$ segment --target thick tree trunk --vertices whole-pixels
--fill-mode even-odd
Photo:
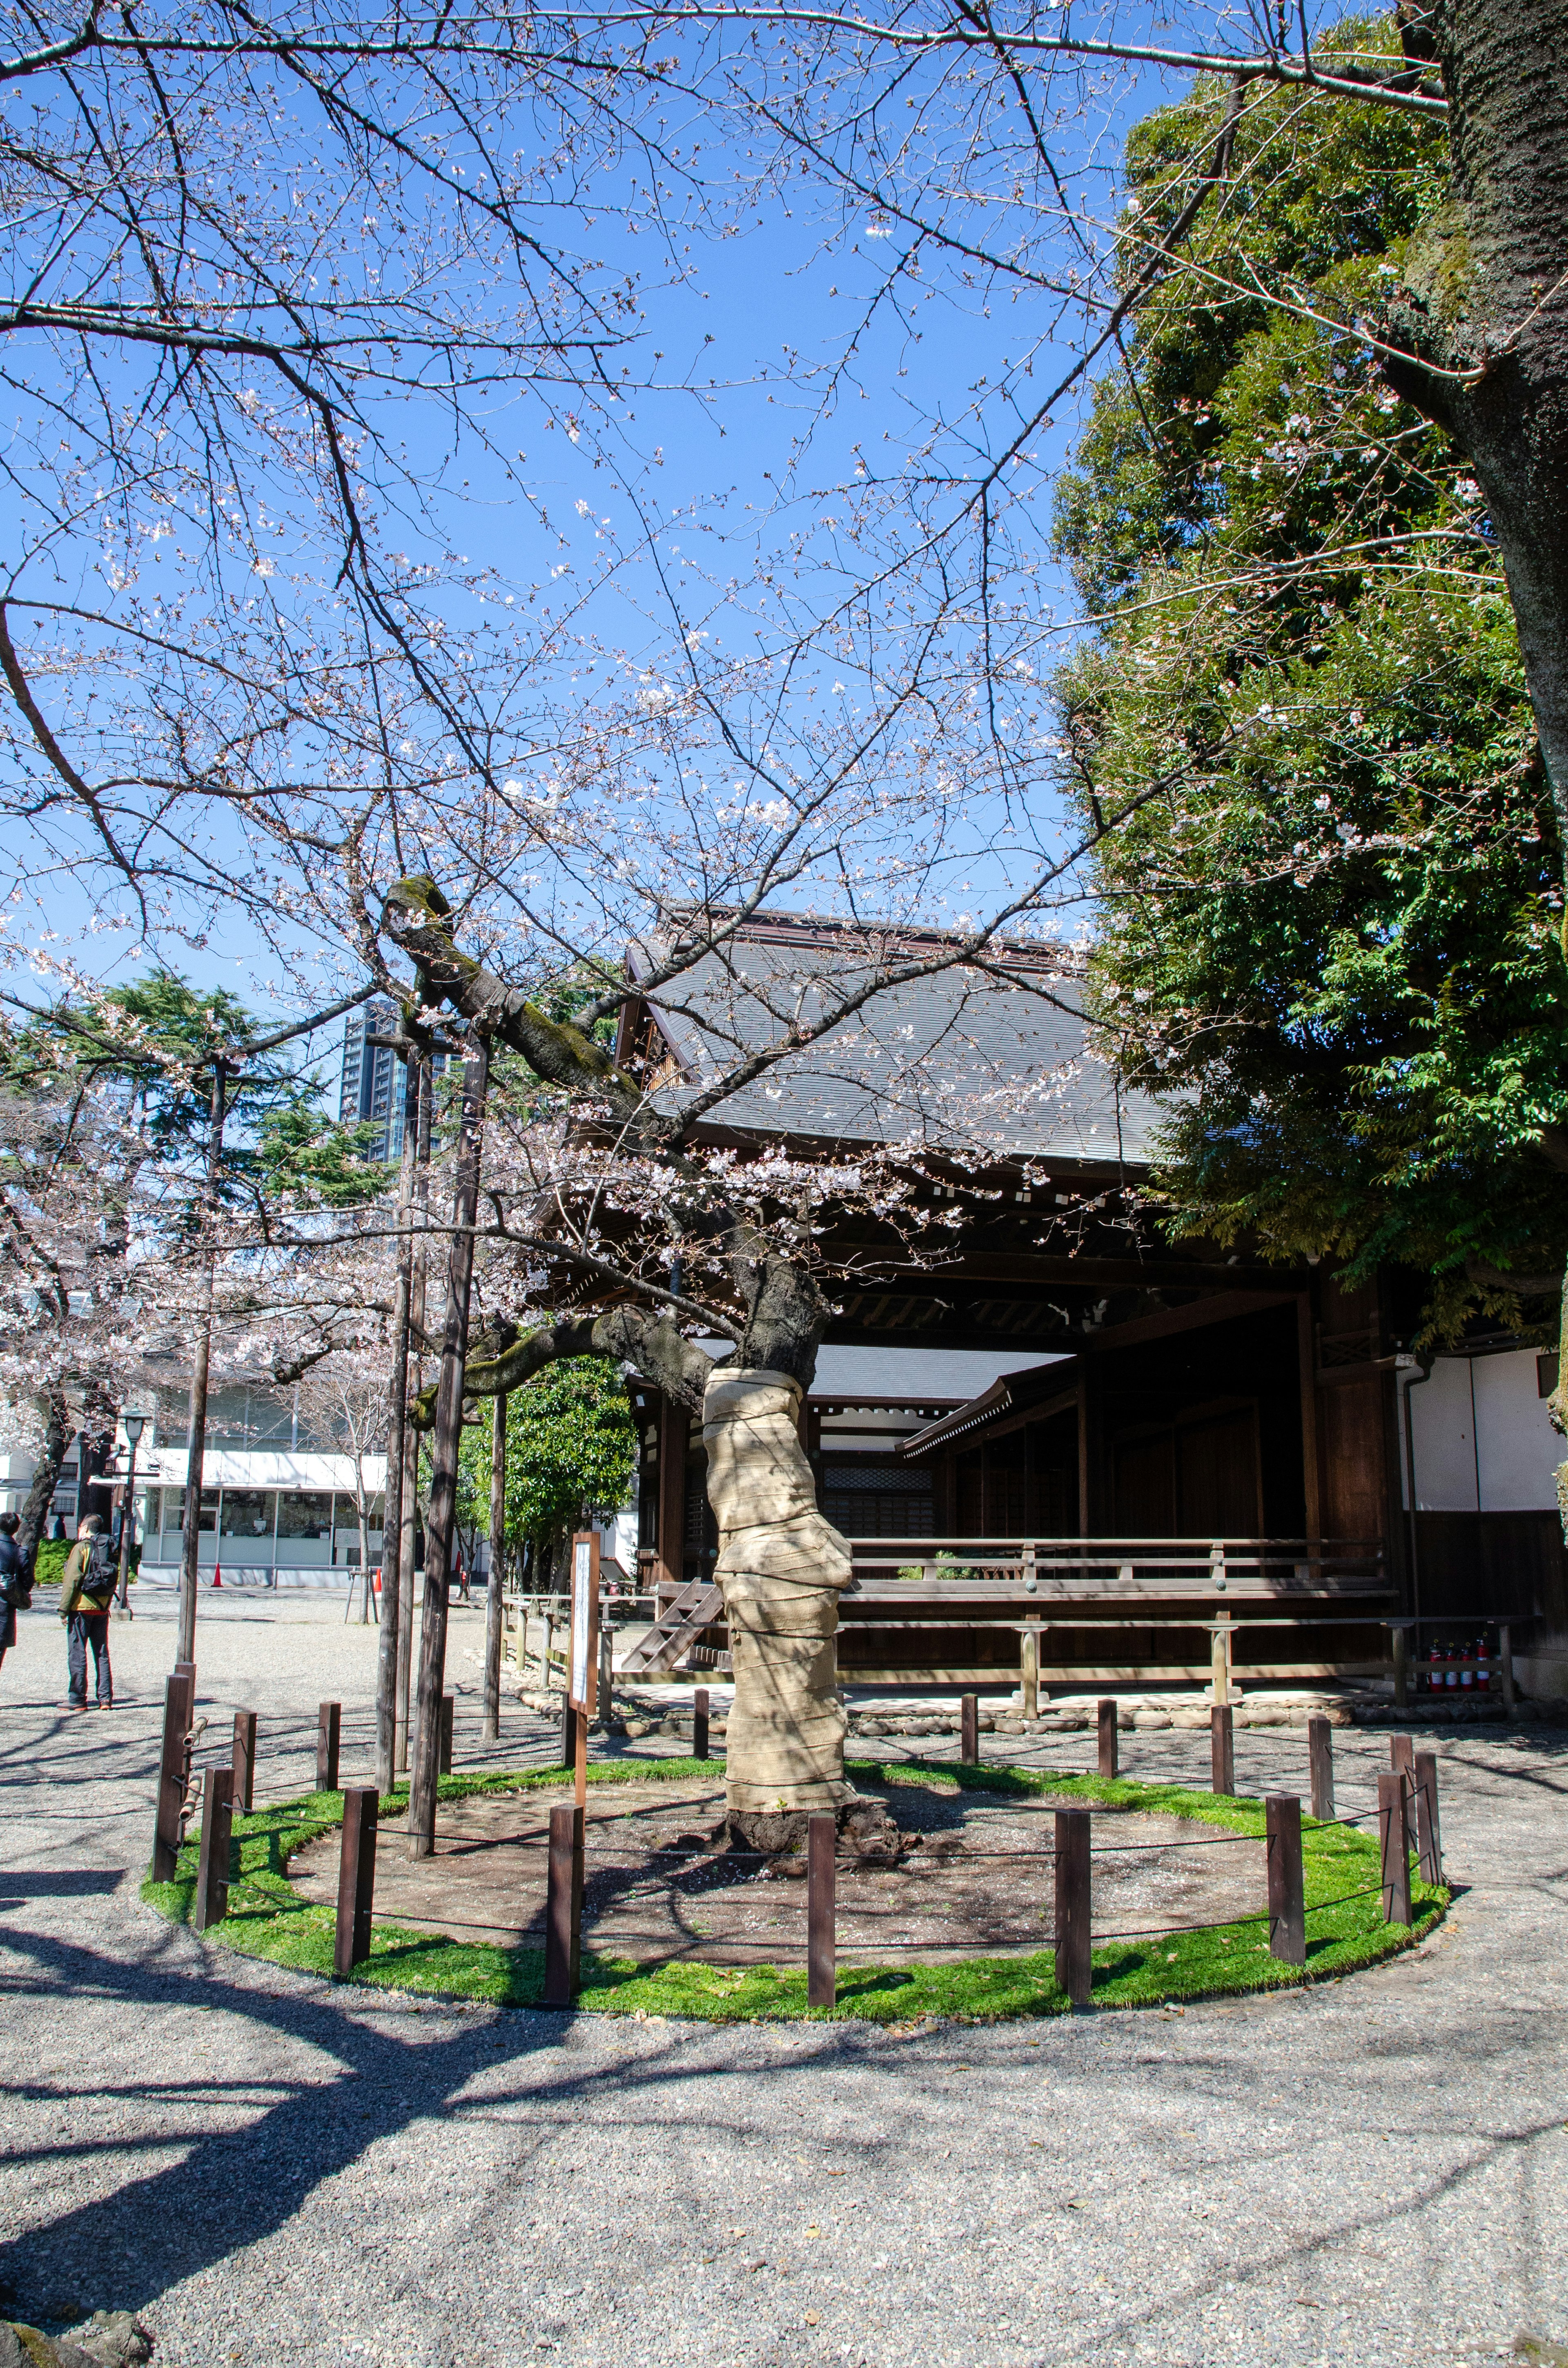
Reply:
[[[493,1402],[489,1546],[482,1737],[487,1741],[498,1740],[506,1523],[506,1454],[508,1397],[505,1392],[498,1392]]]
[[[73,1431],[71,1412],[63,1392],[55,1388],[48,1394],[43,1442],[21,1512],[15,1543],[23,1567],[30,1573]]]
[[[489,1040],[482,1035],[465,1066],[454,1191],[453,1229],[449,1257],[447,1304],[432,1445],[432,1486],[426,1531],[424,1600],[409,1808],[409,1852],[414,1859],[432,1854],[440,1750],[440,1713],[444,1679],[449,1582],[451,1563],[483,1129],[489,1062]]]
[[[1498,538],[1518,626],[1528,683],[1568,860],[1568,541],[1563,515],[1568,476],[1568,0],[1438,0],[1426,18],[1449,99],[1454,200],[1412,241],[1403,267],[1409,302],[1393,322],[1394,336],[1411,347],[1413,359],[1384,365],[1397,389],[1453,435],[1471,460]]]
[[[709,1497],[720,1527],[720,1552],[713,1575],[722,1589],[733,1665],[734,1697],[726,1734],[726,1800],[732,1824],[744,1833],[748,1816],[836,1810],[850,1795],[842,1760],[846,1721],[837,1689],[835,1642],[839,1595],[853,1580],[849,1548],[817,1508],[814,1478],[798,1433],[802,1385],[777,1370],[733,1371],[726,1364],[716,1369],[705,1392],[703,1417]]]
[[[199,1325],[188,1398],[188,1432],[180,1575],[176,1660],[192,1663],[195,1657],[200,1517],[216,1265],[215,1250],[207,1253],[204,1310]],[[221,1059],[214,1064],[206,1173],[206,1211],[210,1224],[215,1218],[222,1164],[227,1073]]]

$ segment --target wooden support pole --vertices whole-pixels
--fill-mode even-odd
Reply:
[[[253,1711],[239,1711],[234,1714],[232,1762],[233,1804],[244,1813],[249,1814],[253,1809],[256,1741],[257,1713]]]
[[[1393,1734],[1390,1739],[1390,1764],[1392,1769],[1402,1773],[1410,1781],[1414,1781],[1414,1762],[1415,1748],[1413,1736],[1409,1733]]]
[[[324,1702],[319,1706],[316,1767],[316,1792],[335,1792],[338,1788],[341,1706],[337,1702]]]
[[[1433,1752],[1417,1752],[1414,1759],[1415,1803],[1416,1811],[1418,1863],[1422,1882],[1437,1886],[1443,1883],[1437,1758]]]
[[[369,1955],[377,1846],[379,1797],[374,1787],[349,1787],[345,1789],[335,1949],[335,1978],[344,1979]]]
[[[705,1688],[695,1689],[693,1700],[693,1758],[706,1761],[710,1756],[710,1691]]]
[[[1408,1701],[1408,1633],[1404,1625],[1396,1625],[1391,1629],[1391,1664],[1394,1706],[1400,1708],[1407,1707]]]
[[[185,1757],[193,1708],[193,1677],[177,1668],[165,1681],[165,1699],[152,1869],[154,1881],[167,1882],[175,1879],[180,1839],[180,1816],[185,1786]]]
[[[808,1819],[807,1856],[808,1924],[808,2003],[814,2007],[834,2007],[836,2002],[835,1924],[835,1882],[836,1819],[832,1813],[813,1813]]]
[[[1227,1702],[1211,1708],[1211,1790],[1218,1796],[1235,1797],[1233,1705]]]
[[[1379,1824],[1383,1917],[1386,1921],[1409,1928],[1413,1921],[1410,1887],[1408,1806],[1411,1788],[1403,1773],[1394,1769],[1378,1773]]]
[[[545,1979],[542,2004],[551,2008],[570,2008],[574,2002],[579,1986],[585,1818],[583,1810],[569,1803],[553,1805],[551,1814],[547,1883]]]
[[[1096,1703],[1097,1722],[1097,1759],[1098,1773],[1102,1778],[1115,1780],[1119,1772],[1118,1702],[1113,1699],[1102,1699]]]
[[[1506,1624],[1500,1624],[1498,1632],[1499,1642],[1498,1648],[1503,1701],[1506,1716],[1513,1718],[1517,1701],[1510,1627]]]
[[[1233,1641],[1230,1618],[1227,1613],[1211,1630],[1211,1690],[1213,1702],[1217,1705],[1230,1702],[1232,1699]]]
[[[1020,1634],[1020,1703],[1022,1715],[1028,1720],[1037,1719],[1039,1712],[1040,1635],[1038,1622],[1025,1627]]]
[[[562,1706],[561,1764],[567,1769],[574,1768],[577,1751],[577,1713],[568,1699]]]
[[[441,1696],[440,1713],[439,1774],[451,1774],[453,1753],[453,1727],[455,1709],[455,1697],[449,1692]]]
[[[1326,1716],[1313,1714],[1308,1722],[1312,1816],[1319,1822],[1333,1822],[1335,1813],[1332,1726]]]
[[[1055,1971],[1058,1983],[1075,2007],[1090,2003],[1092,1981],[1091,1918],[1091,1813],[1074,1809],[1055,1812],[1055,1891],[1054,1908]]]
[[[205,1772],[197,1892],[191,1919],[193,1929],[199,1932],[224,1919],[227,1912],[232,1824],[233,1769],[213,1766]]]
[[[973,1692],[966,1692],[960,1698],[960,1759],[963,1764],[975,1764],[979,1759],[978,1698]]]
[[[1270,1954],[1283,1962],[1301,1966],[1305,1961],[1304,1884],[1300,1800],[1294,1796],[1271,1794],[1265,1797]]]

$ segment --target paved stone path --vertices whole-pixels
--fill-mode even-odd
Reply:
[[[171,1606],[113,1630],[123,1709],[72,1718],[54,1708],[64,1663],[59,1624],[40,1607],[0,1672],[0,1761],[8,1809],[1,1896],[0,2271],[20,2313],[66,2321],[98,2305],[140,2309],[159,2336],[158,2363],[572,2363],[572,2368],[1024,2368],[1033,2362],[1437,2367],[1507,2357],[1519,2332],[1568,2339],[1567,1735],[1540,1729],[1439,1738],[1449,1869],[1465,1894],[1426,1950],[1369,1976],[1276,2001],[892,2035],[855,2025],[727,2029],[422,2006],[290,1975],[166,1928],[136,1899],[150,1829],[161,1679],[172,1658]],[[364,1773],[375,1635],[341,1625],[341,1605],[237,1598],[202,1607],[199,1697],[220,1735],[233,1706],[259,1708],[268,1793],[308,1781],[317,1699],[345,1702],[344,1774]],[[1261,1732],[1237,1738],[1239,1782],[1304,1789],[1304,1736]],[[1202,1777],[1206,1739],[1175,1732],[1123,1740],[1128,1772]],[[476,1757],[479,1609],[454,1622],[459,1761]],[[1368,1804],[1385,1738],[1337,1736],[1342,1811]],[[544,1729],[511,1708],[501,1759],[548,1758]],[[1055,1766],[1083,1765],[1082,1736],[1042,1754]]]

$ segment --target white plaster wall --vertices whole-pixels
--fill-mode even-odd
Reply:
[[[1568,1453],[1568,1443],[1552,1428],[1538,1387],[1537,1351],[1530,1349],[1471,1360],[1480,1478],[1481,1509],[1488,1512],[1556,1508],[1555,1467]]]
[[[1438,1358],[1426,1380],[1409,1383],[1417,1509],[1476,1511],[1479,1508],[1474,1412],[1471,1376],[1472,1360]]]
[[[1514,1511],[1556,1508],[1555,1467],[1568,1453],[1568,1444],[1553,1430],[1538,1390],[1537,1351],[1525,1349],[1473,1358],[1438,1358],[1427,1381],[1412,1383],[1410,1404],[1414,1438],[1417,1503],[1422,1510]]]

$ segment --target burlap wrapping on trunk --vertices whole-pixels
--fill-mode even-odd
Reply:
[[[727,1804],[733,1811],[834,1808],[852,1794],[842,1770],[846,1716],[836,1695],[837,1597],[853,1577],[849,1548],[817,1509],[813,1477],[797,1429],[801,1387],[788,1376],[764,1370],[733,1372],[721,1367],[708,1382],[702,1412],[710,1497],[719,1526],[720,1550],[713,1576],[723,1592],[733,1664],[734,1697],[727,1728]]]

